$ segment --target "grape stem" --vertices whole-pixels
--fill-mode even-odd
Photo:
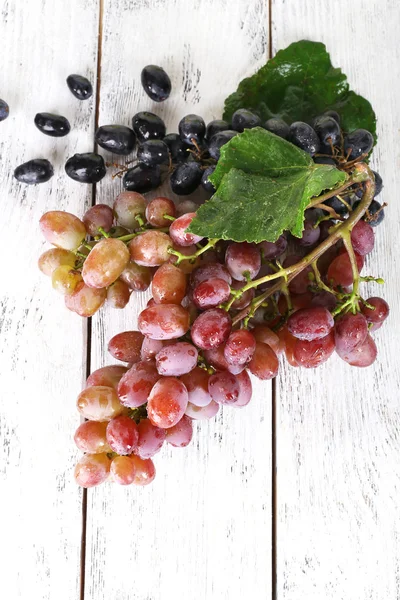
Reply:
[[[249,313],[254,314],[255,310],[270,296],[276,292],[282,289],[282,284],[287,285],[303,270],[317,261],[319,257],[339,240],[342,239],[346,243],[345,238],[350,236],[350,233],[355,224],[359,221],[366,211],[373,199],[375,190],[374,175],[367,165],[363,163],[358,163],[354,166],[354,170],[346,185],[334,191],[316,198],[308,207],[314,206],[342,191],[355,183],[365,182],[364,193],[360,203],[356,210],[354,210],[344,223],[340,224],[327,238],[310,253],[297,263],[286,268],[280,268],[278,272],[263,277],[252,281],[239,290],[235,290],[234,299],[238,297],[237,291],[241,294],[250,289],[278,278],[283,278],[283,281],[278,282],[265,292],[254,299],[251,304],[236,315],[233,320],[234,325],[246,318]],[[353,269],[353,274],[356,278],[355,285],[352,295],[358,294],[359,276],[357,268],[357,274]],[[352,248],[354,259],[355,262],[355,256]],[[358,267],[356,261],[354,266]],[[349,252],[350,260],[351,256]]]
[[[201,247],[197,252],[191,255],[185,255],[176,250],[172,247],[168,248],[168,253],[177,256],[176,266],[178,266],[182,261],[187,260],[195,260],[199,256],[216,245],[219,240],[218,238],[211,238],[205,246]]]

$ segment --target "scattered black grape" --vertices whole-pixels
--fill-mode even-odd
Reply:
[[[172,133],[165,136],[163,140],[169,149],[172,161],[177,163],[184,162],[189,156],[188,150],[191,148],[190,146],[181,140],[180,135],[176,133]]]
[[[229,123],[227,121],[223,120],[214,120],[210,122],[209,122],[206,128],[206,136],[207,140],[209,140],[217,133],[230,129]]]
[[[383,221],[384,217],[384,210],[381,205],[377,200],[373,200],[368,208],[368,213],[373,217],[370,221],[368,218],[368,214],[366,212],[363,216],[362,219],[367,221],[370,225],[374,227],[378,225]],[[353,205],[353,210],[356,210],[360,204],[361,200],[357,200]]]
[[[171,82],[169,77],[162,67],[153,65],[149,65],[144,67],[141,74],[141,82],[144,89],[147,94],[153,101],[160,102],[165,100],[169,97],[171,90]]]
[[[76,154],[67,160],[65,166],[65,170],[68,176],[74,180],[83,183],[97,183],[106,175],[106,169],[103,157],[95,153],[84,153],[82,154]]]
[[[166,133],[166,127],[164,121],[158,116],[153,113],[145,111],[136,113],[132,119],[132,127],[140,143],[151,139],[163,139]]]
[[[6,119],[9,115],[9,107],[7,103],[4,100],[0,99],[0,121],[2,121]]]
[[[216,166],[215,165],[211,165],[206,168],[203,172],[203,174],[201,180],[201,184],[204,189],[208,192],[212,194],[215,192],[215,188],[213,184],[208,179],[210,175],[212,175],[215,170]]]
[[[88,79],[80,75],[72,74],[67,77],[67,84],[70,90],[74,96],[80,100],[85,100],[91,97],[93,93],[93,89],[92,85]]]
[[[214,135],[210,141],[209,146],[209,152],[210,156],[216,160],[219,160],[221,147],[228,142],[232,138],[237,135],[238,131],[229,130],[225,130],[227,131],[220,132]]]
[[[318,117],[314,120],[313,127],[318,136],[320,140],[322,145],[330,146],[331,144],[335,145],[339,143],[340,141],[341,132],[339,123],[332,117],[325,115]]]
[[[124,188],[129,191],[134,191],[140,193],[146,193],[160,186],[161,184],[161,172],[158,166],[152,168],[141,164],[137,164],[126,172],[123,179]]]
[[[206,131],[206,127],[203,118],[197,115],[193,114],[189,114],[182,118],[180,122],[178,128],[181,139],[188,144],[192,146],[196,144],[199,145],[199,143],[203,141]]]
[[[373,146],[374,140],[372,134],[368,131],[364,129],[357,129],[347,135],[344,139],[344,151],[346,158],[348,155],[348,160],[354,160],[360,157],[369,153]]]
[[[153,167],[157,165],[166,164],[170,163],[170,157],[168,145],[161,140],[150,140],[145,142],[139,146],[137,154],[137,158],[139,162],[149,167]]]
[[[49,161],[45,159],[34,159],[18,166],[14,172],[14,177],[19,181],[31,185],[42,183],[48,181],[53,176],[54,172],[53,167]]]
[[[242,132],[246,129],[250,129],[261,125],[261,120],[259,116],[250,111],[246,109],[238,109],[232,116],[232,129],[239,132]]]
[[[264,126],[265,129],[269,131],[282,138],[287,139],[289,136],[290,131],[289,127],[287,123],[281,119],[277,118],[272,118],[267,120]]]
[[[37,113],[34,119],[34,122],[37,128],[43,133],[50,136],[55,137],[62,137],[66,135],[70,132],[70,124],[68,120],[63,116],[45,112],[41,113]]]
[[[203,172],[199,163],[195,162],[186,162],[177,166],[170,177],[170,184],[173,192],[178,195],[188,195],[195,191],[201,182]]]
[[[104,149],[119,155],[128,155],[133,151],[136,141],[136,137],[134,131],[128,127],[120,125],[106,125],[98,128],[95,135],[95,140],[98,145]]]
[[[319,138],[314,130],[311,126],[306,123],[298,121],[291,124],[290,129],[290,138],[289,138],[292,143],[311,155],[312,156],[318,152],[320,148]]]

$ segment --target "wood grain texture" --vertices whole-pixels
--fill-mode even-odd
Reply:
[[[85,374],[86,350],[86,323],[65,309],[63,298],[51,289],[51,281],[39,272],[36,259],[48,247],[39,232],[38,221],[44,211],[54,209],[62,209],[81,214],[91,199],[91,188],[76,184],[65,175],[63,165],[67,157],[77,151],[85,151],[93,146],[93,100],[80,104],[68,90],[65,79],[72,72],[82,73],[94,79],[97,51],[97,0],[76,3],[31,2],[17,1],[0,1],[0,36],[2,47],[0,94],[10,104],[10,117],[0,124],[0,190],[2,217],[2,280],[0,309],[1,345],[0,365],[2,388],[0,414],[0,444],[2,451],[0,478],[0,524],[2,539],[0,555],[3,597],[71,600],[79,596],[81,517],[81,492],[73,482],[73,467],[77,453],[74,448],[73,433],[80,420],[74,404]],[[55,166],[55,175],[50,182],[34,187],[21,185],[13,177],[13,169],[26,160],[46,156]],[[55,139],[44,135],[35,128],[33,120],[37,111],[59,112],[70,120],[72,131],[66,138]]]
[[[149,488],[122,489],[112,484],[88,492],[86,599],[153,600],[190,597],[194,600],[219,600],[237,597],[249,597],[262,600],[271,594],[271,386],[256,384],[253,403],[242,411],[226,410],[215,420],[196,427],[193,443],[186,449],[165,448],[155,458],[157,478]],[[268,23],[267,2],[257,0],[248,2],[219,0],[173,1],[150,0],[109,2],[104,3],[103,40],[99,123],[130,124],[132,116],[139,110],[151,110],[164,118],[170,131],[176,131],[179,120],[186,114],[196,112],[208,120],[221,117],[223,100],[235,87],[238,81],[264,63],[267,55]],[[107,341],[118,332],[136,327],[137,315],[145,305],[149,295],[138,295],[131,299],[130,307],[118,312],[106,309],[93,320],[92,369],[114,361],[107,354]],[[140,70],[147,64],[160,64],[172,78],[173,91],[168,101],[161,104],[152,103],[140,85]],[[97,201],[112,204],[120,187],[120,182],[106,178],[97,188]]]
[[[299,39],[313,39],[326,43],[334,65],[342,67],[354,89],[370,100],[378,116],[378,145],[373,155],[372,165],[382,174],[385,186],[380,198],[389,203],[384,223],[376,230],[376,246],[367,261],[365,272],[386,279],[386,286],[368,285],[364,296],[383,295],[392,307],[389,321],[375,336],[379,352],[377,362],[368,369],[355,370],[335,357],[325,366],[314,371],[300,371],[288,367],[282,370],[277,387],[277,464],[278,514],[277,531],[278,565],[277,596],[279,600],[297,600],[301,598],[335,600],[384,600],[400,598],[400,530],[398,512],[400,473],[398,454],[400,415],[399,403],[400,377],[398,354],[400,311],[398,280],[400,271],[398,226],[400,221],[397,184],[400,161],[398,107],[400,88],[400,54],[397,42],[400,8],[397,0],[355,0],[349,3],[324,0],[272,0],[272,35],[274,52]]]

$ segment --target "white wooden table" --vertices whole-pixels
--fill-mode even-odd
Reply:
[[[1,598],[28,600],[267,600],[395,600],[400,597],[400,370],[399,239],[400,205],[396,183],[400,166],[400,47],[398,41],[400,4],[395,0],[72,0],[0,0],[0,30],[1,48],[0,96],[9,102],[12,115],[0,125],[0,197],[2,218],[1,335],[1,437],[0,530]],[[38,229],[38,220],[45,210],[61,209],[82,215],[93,199],[111,204],[121,184],[106,177],[94,191],[67,178],[62,167],[68,155],[92,150],[95,124],[128,123],[137,110],[154,110],[165,119],[171,132],[183,115],[194,111],[208,120],[221,117],[224,97],[279,49],[302,37],[326,42],[334,64],[343,68],[353,88],[368,98],[377,112],[379,140],[372,164],[384,177],[383,199],[390,204],[384,224],[378,228],[376,248],[368,260],[368,273],[386,278],[384,291],[371,284],[370,292],[384,295],[391,307],[390,321],[376,334],[380,357],[369,370],[352,369],[336,357],[314,372],[283,367],[274,385],[258,384],[255,398],[244,411],[224,410],[217,419],[197,427],[194,444],[183,450],[165,448],[156,459],[157,475],[154,485],[139,490],[108,485],[84,493],[73,483],[72,470],[78,454],[71,439],[79,420],[74,401],[88,372],[111,361],[105,346],[112,334],[135,326],[136,316],[148,298],[144,296],[123,311],[102,310],[90,323],[65,310],[63,302],[35,266],[45,246]],[[163,65],[172,78],[173,92],[167,103],[154,106],[140,86],[140,69],[148,63]],[[49,158],[57,168],[50,183],[28,188],[12,179],[14,167],[38,155]],[[72,133],[58,140],[41,135],[32,122],[37,111],[56,111],[71,119]],[[86,74],[98,87],[91,101],[79,103],[69,92],[64,79],[72,72]]]

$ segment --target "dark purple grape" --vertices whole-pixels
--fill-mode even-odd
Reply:
[[[9,107],[7,103],[4,100],[0,99],[0,122],[6,119],[9,115]]]
[[[200,116],[193,114],[189,114],[182,118],[180,122],[178,127],[180,136],[183,141],[192,146],[194,145],[194,142],[198,144],[203,141],[206,132],[206,128],[204,120]]]
[[[214,194],[215,190],[215,188],[213,184],[209,181],[209,177],[212,175],[215,170],[216,166],[215,165],[211,165],[206,168],[203,173],[201,180],[201,184],[204,189],[208,192],[212,194]]]
[[[134,115],[132,119],[132,128],[136,135],[139,142],[144,142],[153,139],[163,139],[166,133],[166,127],[164,121],[158,116],[153,113],[145,111],[141,111]]]
[[[340,199],[335,196],[333,196],[333,197],[325,201],[323,204],[333,209],[339,216],[343,216],[343,217],[347,215],[348,211],[347,207],[340,200]],[[330,214],[326,211],[324,211],[325,214]]]
[[[42,112],[44,113],[37,113],[34,119],[34,122],[37,128],[43,133],[50,136],[55,137],[62,137],[66,135],[70,132],[70,124],[68,120],[63,116],[50,113]]]
[[[292,143],[311,155],[312,156],[318,152],[320,148],[320,144],[319,139],[316,133],[312,127],[306,123],[298,121],[291,124],[290,129],[290,134],[289,138]]]
[[[54,172],[53,167],[49,161],[45,159],[34,159],[18,166],[14,171],[14,177],[19,181],[26,184],[33,185],[46,182],[53,176]]]
[[[140,193],[146,193],[151,190],[155,189],[161,185],[161,172],[158,166],[151,168],[141,164],[137,164],[126,172],[123,179],[124,188],[129,191],[134,191]]]
[[[77,74],[72,74],[67,77],[67,84],[70,90],[74,96],[80,100],[85,100],[91,97],[93,93],[93,88],[91,83],[87,78]]]
[[[382,190],[383,186],[383,182],[381,176],[375,171],[371,171],[374,175],[375,181],[375,188],[374,197],[378,196]],[[365,188],[363,183],[357,190],[356,188],[355,194],[360,198],[363,196]]]
[[[325,112],[324,115],[332,118],[338,123],[340,124],[340,117],[338,113],[336,111],[332,110],[329,110]]]
[[[146,93],[153,101],[158,102],[164,101],[169,97],[171,90],[171,82],[169,77],[162,67],[154,65],[148,65],[141,71],[141,83]]]
[[[339,123],[335,119],[331,117],[326,115],[321,116],[316,118],[313,123],[313,128],[317,134],[320,140],[322,145],[337,145],[340,141],[341,131]]]
[[[137,158],[140,163],[145,165],[149,167],[153,167],[157,165],[168,164],[170,160],[169,147],[162,140],[154,139],[145,142],[139,146],[137,154]]]
[[[229,123],[227,121],[223,120],[214,120],[209,123],[208,124],[206,128],[206,137],[209,141],[216,133],[230,129]]]
[[[227,131],[220,132],[214,135],[211,139],[209,143],[209,152],[210,156],[216,160],[219,160],[220,156],[220,151],[221,147],[231,140],[235,136],[237,135],[238,131],[229,130],[225,130]]]
[[[362,219],[367,221],[372,227],[379,225],[383,221],[385,214],[381,204],[377,200],[373,200],[368,208],[368,213],[372,218],[370,219],[366,212],[363,216]],[[360,204],[361,200],[357,200],[354,204],[352,208],[356,210]]]
[[[272,118],[267,120],[264,126],[265,129],[269,131],[282,138],[287,139],[289,136],[290,131],[289,127],[287,123],[281,119],[277,118]]]
[[[241,133],[246,129],[250,129],[261,125],[261,120],[259,116],[249,110],[242,108],[234,112],[232,116],[232,129],[236,131]]]
[[[374,139],[371,133],[364,129],[357,129],[352,132],[346,135],[344,139],[344,153],[348,160],[354,160],[360,157],[369,153],[372,148],[374,143]]]
[[[127,155],[131,153],[135,147],[136,139],[134,131],[128,127],[120,125],[108,125],[106,126],[102,126],[97,129],[95,136],[95,140],[98,145],[104,149],[119,155]]]
[[[265,260],[272,260],[279,257],[286,251],[288,243],[285,234],[282,234],[274,243],[266,241],[260,242],[257,247],[261,250],[262,257]]]
[[[302,246],[311,246],[316,243],[319,239],[320,235],[320,230],[319,226],[314,227],[313,222],[307,219],[304,223],[304,229],[303,227],[302,238],[298,239],[298,243]]]
[[[202,170],[200,165],[196,162],[186,162],[178,165],[170,176],[170,185],[173,192],[178,195],[188,195],[195,191],[200,184],[202,177]]]
[[[172,133],[165,136],[163,140],[166,145],[168,146],[172,161],[178,163],[186,161],[190,155],[188,151],[191,147],[187,144],[181,140],[180,135],[176,133]]]
[[[315,156],[314,158],[314,162],[317,164],[324,164],[329,165],[336,166],[336,161],[332,158],[325,156]]]
[[[82,154],[76,154],[67,160],[65,166],[65,170],[68,176],[74,180],[83,183],[97,183],[106,175],[106,169],[103,157],[95,153],[84,153]]]

